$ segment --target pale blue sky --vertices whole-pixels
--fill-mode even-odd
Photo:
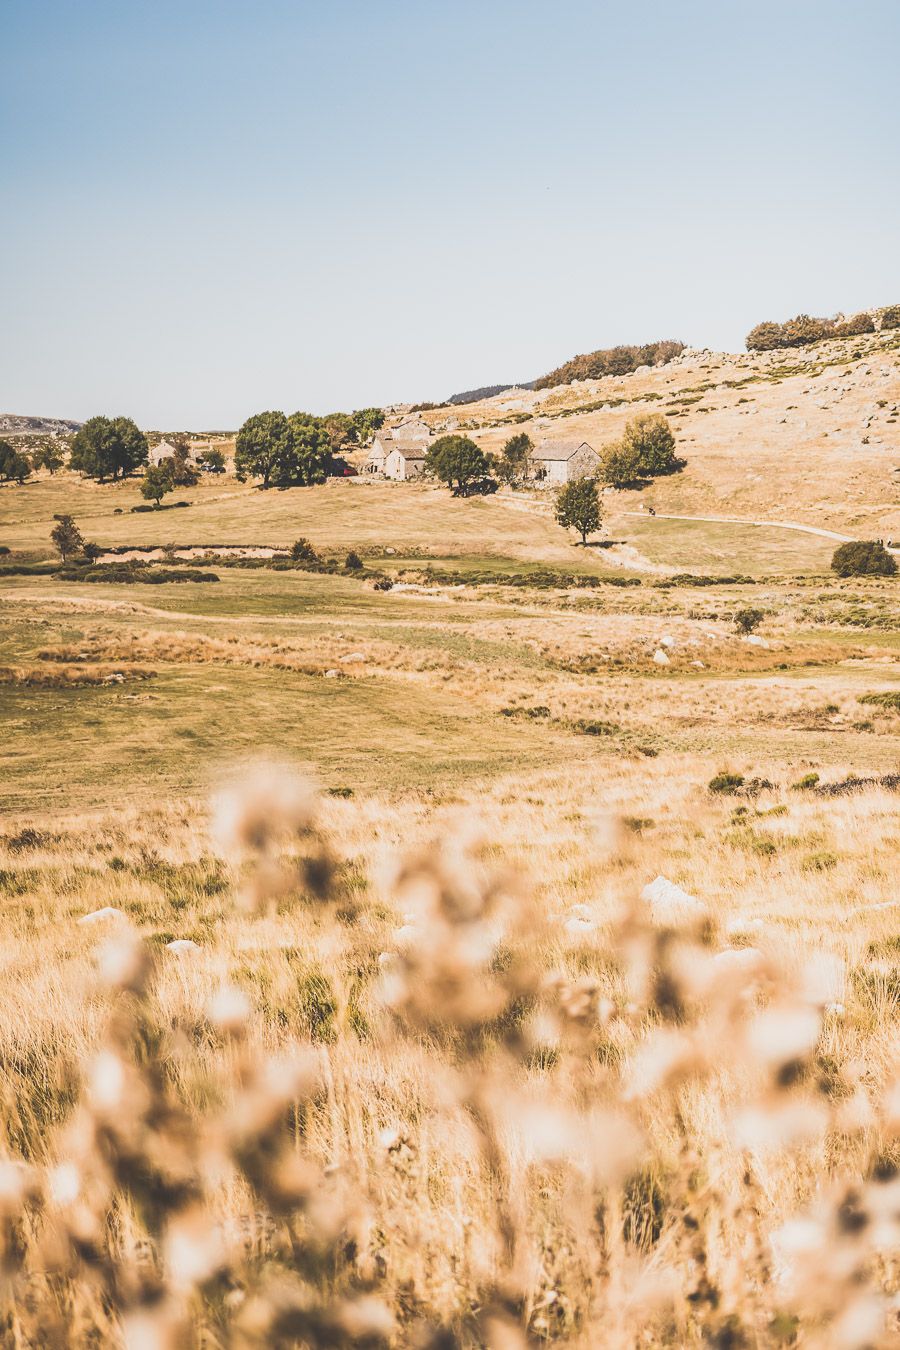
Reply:
[[[764,318],[900,302],[900,3],[896,0],[647,0],[641,4],[516,0],[0,0],[0,134],[2,141],[0,411],[79,417],[126,412],[148,427],[232,427],[259,408],[330,410],[405,399],[437,399],[472,385],[537,376],[575,353],[620,342],[676,337],[693,344],[738,349],[749,326]]]

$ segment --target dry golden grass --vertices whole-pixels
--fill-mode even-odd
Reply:
[[[408,800],[316,801],[284,774],[243,775],[209,820],[202,803],[136,813],[7,821],[0,848],[5,999],[0,1029],[6,1163],[0,1170],[6,1281],[2,1316],[10,1344],[523,1346],[527,1344],[889,1347],[896,1339],[898,1164],[897,1008],[900,972],[893,890],[900,858],[895,798],[876,790],[836,799],[778,789],[751,800],[709,796],[702,762],[685,758],[662,766],[611,764],[601,785],[580,769],[501,782],[444,807]],[[637,896],[659,874],[700,901],[643,903]],[[119,912],[83,925],[77,920],[108,905]]]

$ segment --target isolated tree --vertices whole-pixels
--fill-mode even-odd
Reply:
[[[504,445],[501,455],[497,463],[497,476],[504,483],[522,482],[527,478],[530,465],[531,453],[534,447],[531,437],[526,432],[521,432],[508,439]]]
[[[490,476],[491,460],[477,444],[467,437],[457,434],[451,434],[437,439],[428,449],[425,462],[426,471],[445,482],[456,492],[462,492],[473,483]]]
[[[28,459],[6,440],[0,440],[0,481],[14,481],[21,483],[30,475],[32,466]]]
[[[162,462],[168,474],[172,486],[195,486],[199,480],[199,475],[190,458],[190,445],[187,439],[183,437],[173,439],[174,454]]]
[[[84,547],[84,540],[72,516],[67,514],[59,515],[50,536],[53,543],[60,555],[61,561],[65,564],[71,556],[80,553]]]
[[[321,561],[320,557],[313,546],[306,537],[301,537],[296,540],[291,549],[291,557],[293,561],[300,562],[317,563]]]
[[[633,456],[636,477],[654,477],[675,472],[682,465],[675,453],[675,438],[667,418],[662,413],[642,415],[628,422],[622,438],[621,447],[626,456]]]
[[[764,611],[755,607],[742,607],[735,612],[733,619],[736,630],[740,633],[745,635],[752,634],[765,617]]]
[[[155,466],[148,466],[141,483],[141,494],[145,499],[153,501],[158,508],[162,498],[173,490],[173,482],[167,464],[164,462]]]
[[[107,478],[116,479],[125,477],[145,464],[148,457],[148,444],[145,436],[131,419],[122,417],[112,419],[98,415],[85,423],[73,440],[70,462],[71,467],[101,482]]]
[[[588,535],[599,528],[601,520],[601,512],[596,479],[585,477],[572,480],[563,486],[558,492],[555,505],[555,520],[565,528],[577,530],[581,536],[581,542],[585,545]]]
[[[266,490],[272,481],[282,473],[289,458],[292,444],[291,428],[283,412],[267,411],[253,416],[246,420],[240,429],[236,441],[235,467],[238,480],[243,481],[249,477],[262,479],[261,487]]]
[[[32,468],[37,469],[46,468],[52,475],[65,464],[60,448],[55,444],[51,442],[39,446],[32,455]]]
[[[279,485],[308,485],[325,482],[331,462],[332,447],[329,433],[322,419],[306,412],[295,412],[289,418],[290,446],[279,473]]]
[[[841,577],[874,575],[891,576],[897,573],[897,563],[895,558],[885,547],[881,541],[852,541],[840,545],[834,552],[831,563],[832,570]]]

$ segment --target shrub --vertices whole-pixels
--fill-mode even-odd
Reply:
[[[738,774],[722,771],[715,775],[708,784],[708,791],[714,795],[733,795],[744,786],[745,780],[743,776]]]
[[[386,592],[393,588],[393,582],[390,578],[384,577],[375,581],[373,588],[375,591]]]
[[[888,306],[880,312],[880,326],[882,330],[887,330],[900,328],[900,304]]]
[[[770,321],[764,321],[754,327],[746,337],[746,346],[749,351],[764,351],[777,349],[784,345],[782,341],[782,329],[780,324]]]
[[[621,444],[622,453],[633,460],[637,475],[641,477],[653,477],[667,475],[676,471],[683,465],[675,453],[675,438],[668,420],[662,413],[640,415],[627,423]]]
[[[745,607],[737,611],[734,616],[734,624],[737,631],[744,634],[751,634],[759,625],[765,616],[762,610],[752,607]]]
[[[892,691],[888,692],[868,694],[860,697],[859,702],[863,704],[877,706],[900,712],[900,691]]]
[[[892,576],[897,572],[896,560],[880,541],[852,541],[840,545],[834,552],[831,563],[832,570],[839,576],[844,577],[873,575]]]
[[[875,325],[872,316],[866,312],[861,312],[836,324],[833,335],[840,337],[862,335],[875,332]]]
[[[321,561],[320,557],[311,544],[309,540],[304,537],[300,537],[293,545],[290,552],[290,555],[293,561],[300,561],[304,562],[317,563]]]
[[[357,572],[364,569],[364,564],[362,560],[354,550],[350,550],[346,556],[344,564],[345,570],[350,571]]]
[[[792,784],[792,790],[797,791],[808,791],[816,787],[820,780],[819,774],[815,772],[811,772],[802,776],[796,783]]]

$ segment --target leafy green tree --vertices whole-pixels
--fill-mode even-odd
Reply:
[[[832,570],[841,577],[875,575],[890,576],[897,574],[897,561],[880,541],[852,541],[840,545],[834,552],[831,563]]]
[[[0,440],[0,480],[22,482],[30,475],[32,466],[28,459],[6,440]]]
[[[51,540],[59,553],[61,561],[65,564],[71,556],[80,553],[84,547],[84,541],[72,515],[63,514],[57,517],[57,523],[51,532]]]
[[[321,421],[328,436],[330,449],[333,454],[337,454],[357,442],[358,438],[358,430],[353,418],[350,414],[338,412],[326,415]]]
[[[37,469],[47,469],[51,475],[64,466],[64,458],[58,446],[51,442],[46,442],[38,447],[32,455],[32,468]]]
[[[198,463],[215,472],[224,472],[226,468],[226,460],[224,455],[221,450],[214,447],[201,453],[198,457]]]
[[[289,459],[292,446],[292,431],[284,412],[268,411],[249,417],[240,428],[236,441],[235,466],[237,477],[241,482],[248,478],[261,478],[263,490],[268,488],[273,480],[278,481]]]
[[[279,485],[309,485],[326,481],[331,461],[332,449],[329,433],[321,419],[308,413],[296,412],[288,419],[291,442],[287,457],[281,468]]]
[[[358,444],[367,445],[374,436],[375,432],[383,426],[385,420],[383,411],[378,408],[367,408],[354,411],[352,417],[356,430],[356,437]]]
[[[151,465],[147,467],[141,485],[141,495],[148,500],[153,500],[158,507],[163,496],[171,492],[174,485],[167,462],[155,466]]]
[[[637,477],[654,477],[673,473],[682,465],[675,453],[675,438],[667,418],[662,413],[642,415],[628,422],[620,446],[626,455],[633,456]]]
[[[588,534],[598,529],[601,521],[601,511],[597,485],[593,478],[585,477],[572,480],[558,490],[555,506],[555,520],[566,529],[576,529],[580,533],[582,545],[586,543]]]
[[[640,480],[641,476],[639,469],[637,456],[633,447],[626,448],[620,441],[606,448],[602,457],[600,475],[602,482],[617,488],[624,488]]]
[[[497,464],[497,476],[504,483],[523,482],[528,476],[533,446],[532,438],[524,431],[509,438],[504,445],[501,456]]]
[[[74,437],[70,462],[71,467],[101,482],[106,478],[124,478],[147,463],[148,444],[145,436],[131,419],[123,417],[111,419],[104,416],[98,416],[89,420]]]
[[[168,474],[172,486],[195,486],[199,480],[199,473],[191,461],[190,454],[190,445],[186,437],[178,437],[173,440],[174,454],[162,462]]]
[[[450,434],[437,439],[428,449],[425,462],[426,471],[445,482],[458,493],[463,491],[473,483],[490,477],[492,461],[478,445],[467,437],[457,434]]]

